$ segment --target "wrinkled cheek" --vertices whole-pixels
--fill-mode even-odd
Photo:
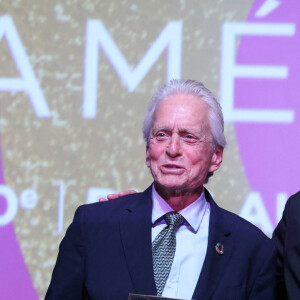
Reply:
[[[154,179],[154,180],[158,178],[159,176],[159,172],[160,174],[159,170],[158,165],[152,162],[151,161],[149,168],[152,175]]]
[[[203,184],[204,181],[206,177],[206,169],[202,169],[203,168],[196,170],[196,171],[189,175],[189,177],[191,181],[192,184],[193,182],[193,185],[198,186],[202,184]]]

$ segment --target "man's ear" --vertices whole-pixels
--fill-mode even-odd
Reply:
[[[148,144],[146,147],[146,164],[149,169],[150,167],[150,150]]]
[[[218,145],[214,152],[212,157],[211,164],[209,170],[209,172],[213,172],[217,170],[218,170],[221,165],[223,158],[223,147],[219,146]]]

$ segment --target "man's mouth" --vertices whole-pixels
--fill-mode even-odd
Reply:
[[[164,165],[163,166],[163,167],[170,168],[178,168],[176,169],[181,168],[180,166],[173,164],[166,164]]]
[[[185,169],[180,166],[181,165],[171,164],[164,164],[166,165],[162,165],[161,168],[162,173],[169,174],[177,174],[177,175],[181,174],[184,170]]]

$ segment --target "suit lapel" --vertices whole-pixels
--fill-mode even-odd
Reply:
[[[120,221],[120,232],[125,255],[126,260],[135,291],[131,291],[133,292],[152,295],[156,295],[156,291],[153,272],[152,259],[151,229],[152,199],[152,187],[150,186],[144,193],[132,196],[133,199],[129,199],[127,206]]]
[[[225,221],[223,210],[217,206],[209,193],[205,190],[206,199],[210,202],[211,208],[209,227],[209,235],[208,242],[207,251],[204,263],[194,292],[193,299],[210,299],[214,291],[217,287],[221,279],[230,260],[233,250],[233,246],[231,234],[231,230],[228,228],[226,220]],[[224,246],[224,253],[219,255],[215,247],[218,242]]]
[[[134,288],[132,292],[151,295],[156,295],[156,289],[154,280],[152,260],[151,225],[152,203],[152,187],[149,187],[144,193],[133,196],[133,199],[129,199],[128,204],[120,220],[120,232],[126,260],[130,276],[132,280]],[[211,206],[208,243],[206,257],[193,295],[193,299],[210,299],[218,285],[230,261],[231,255],[233,251],[233,243],[231,235],[231,231],[226,221],[223,210],[218,207],[208,192],[205,190],[205,195]],[[218,254],[215,247],[218,242],[224,245],[224,255]]]

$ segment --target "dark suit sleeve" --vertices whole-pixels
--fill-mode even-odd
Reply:
[[[288,199],[282,218],[275,230],[273,235],[273,239],[277,245],[279,253],[278,262],[278,282],[279,292],[282,298],[280,299],[300,299],[300,193],[297,193]]]
[[[276,261],[278,253],[275,245],[268,240],[268,241],[264,243],[263,247],[264,251],[257,257],[255,264],[260,264],[260,268],[255,280],[251,293],[248,299],[251,300],[256,300],[260,299],[263,300],[268,299],[273,300],[278,299],[276,289]]]
[[[83,286],[84,280],[84,247],[82,230],[83,222],[83,208],[79,207],[76,212],[73,221],[69,227],[60,245],[56,264],[52,276],[51,282],[46,295],[45,300],[65,300],[69,299],[75,300],[84,299],[84,290]]]

